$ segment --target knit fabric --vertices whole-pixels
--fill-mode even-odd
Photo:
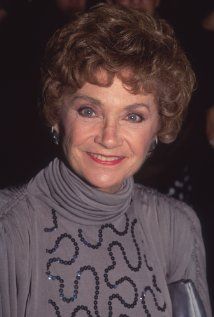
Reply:
[[[125,317],[148,316],[172,316],[171,302],[166,284],[184,278],[192,278],[204,303],[208,316],[211,316],[205,273],[205,257],[199,222],[192,210],[184,204],[171,199],[139,185],[134,185],[132,178],[125,180],[120,190],[114,194],[104,193],[87,184],[70,170],[63,161],[56,159],[25,186],[19,189],[1,191],[0,198],[0,317],[73,316],[91,316],[95,317],[116,316]]]

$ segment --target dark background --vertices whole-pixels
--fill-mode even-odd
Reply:
[[[0,25],[0,144],[1,148],[0,163],[0,188],[24,183],[49,162],[55,154],[55,147],[50,140],[50,134],[43,121],[40,111],[40,65],[45,44],[54,30],[65,23],[68,19],[59,12],[54,5],[54,0],[34,0],[30,1],[22,0],[0,0],[0,7],[4,7],[8,12],[8,16]],[[182,131],[176,141],[169,145],[159,144],[153,155],[146,163],[136,177],[137,181],[156,188],[164,193],[169,193],[176,181],[181,181],[188,175],[187,185],[181,188],[183,200],[194,207],[201,221],[203,234],[207,251],[208,279],[212,301],[214,297],[214,262],[213,255],[214,205],[214,150],[209,145],[205,133],[206,111],[214,102],[214,32],[204,30],[201,26],[201,22],[208,12],[214,8],[214,1],[210,0],[162,0],[158,14],[168,20],[170,24],[174,26],[176,33],[190,60],[197,75],[198,85],[191,102],[189,112]],[[87,3],[88,7],[96,1],[92,1]],[[180,198],[178,193],[174,193],[175,197]]]

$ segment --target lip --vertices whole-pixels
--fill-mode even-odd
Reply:
[[[99,164],[109,166],[114,166],[119,164],[123,161],[125,157],[123,156],[104,155],[97,153],[93,153],[87,152],[88,156],[94,161]],[[100,158],[102,157],[105,158],[105,159]]]

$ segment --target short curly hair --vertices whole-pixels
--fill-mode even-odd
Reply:
[[[67,86],[73,94],[87,82],[102,86],[110,86],[116,75],[132,93],[152,93],[156,99],[160,116],[160,128],[158,135],[161,142],[168,143],[175,139],[180,129],[195,83],[195,77],[187,57],[179,45],[172,29],[165,21],[131,9],[102,4],[79,16],[75,20],[56,31],[47,44],[42,68],[43,98],[43,112],[49,125],[53,125],[60,121],[60,114],[63,104],[62,98]],[[103,69],[108,76],[105,82],[101,82],[98,74]]]

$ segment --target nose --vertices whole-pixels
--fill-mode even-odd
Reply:
[[[116,122],[109,122],[107,119],[100,128],[98,133],[96,134],[95,139],[95,143],[99,144],[106,148],[111,149],[118,147],[122,145],[122,137],[119,124]]]

